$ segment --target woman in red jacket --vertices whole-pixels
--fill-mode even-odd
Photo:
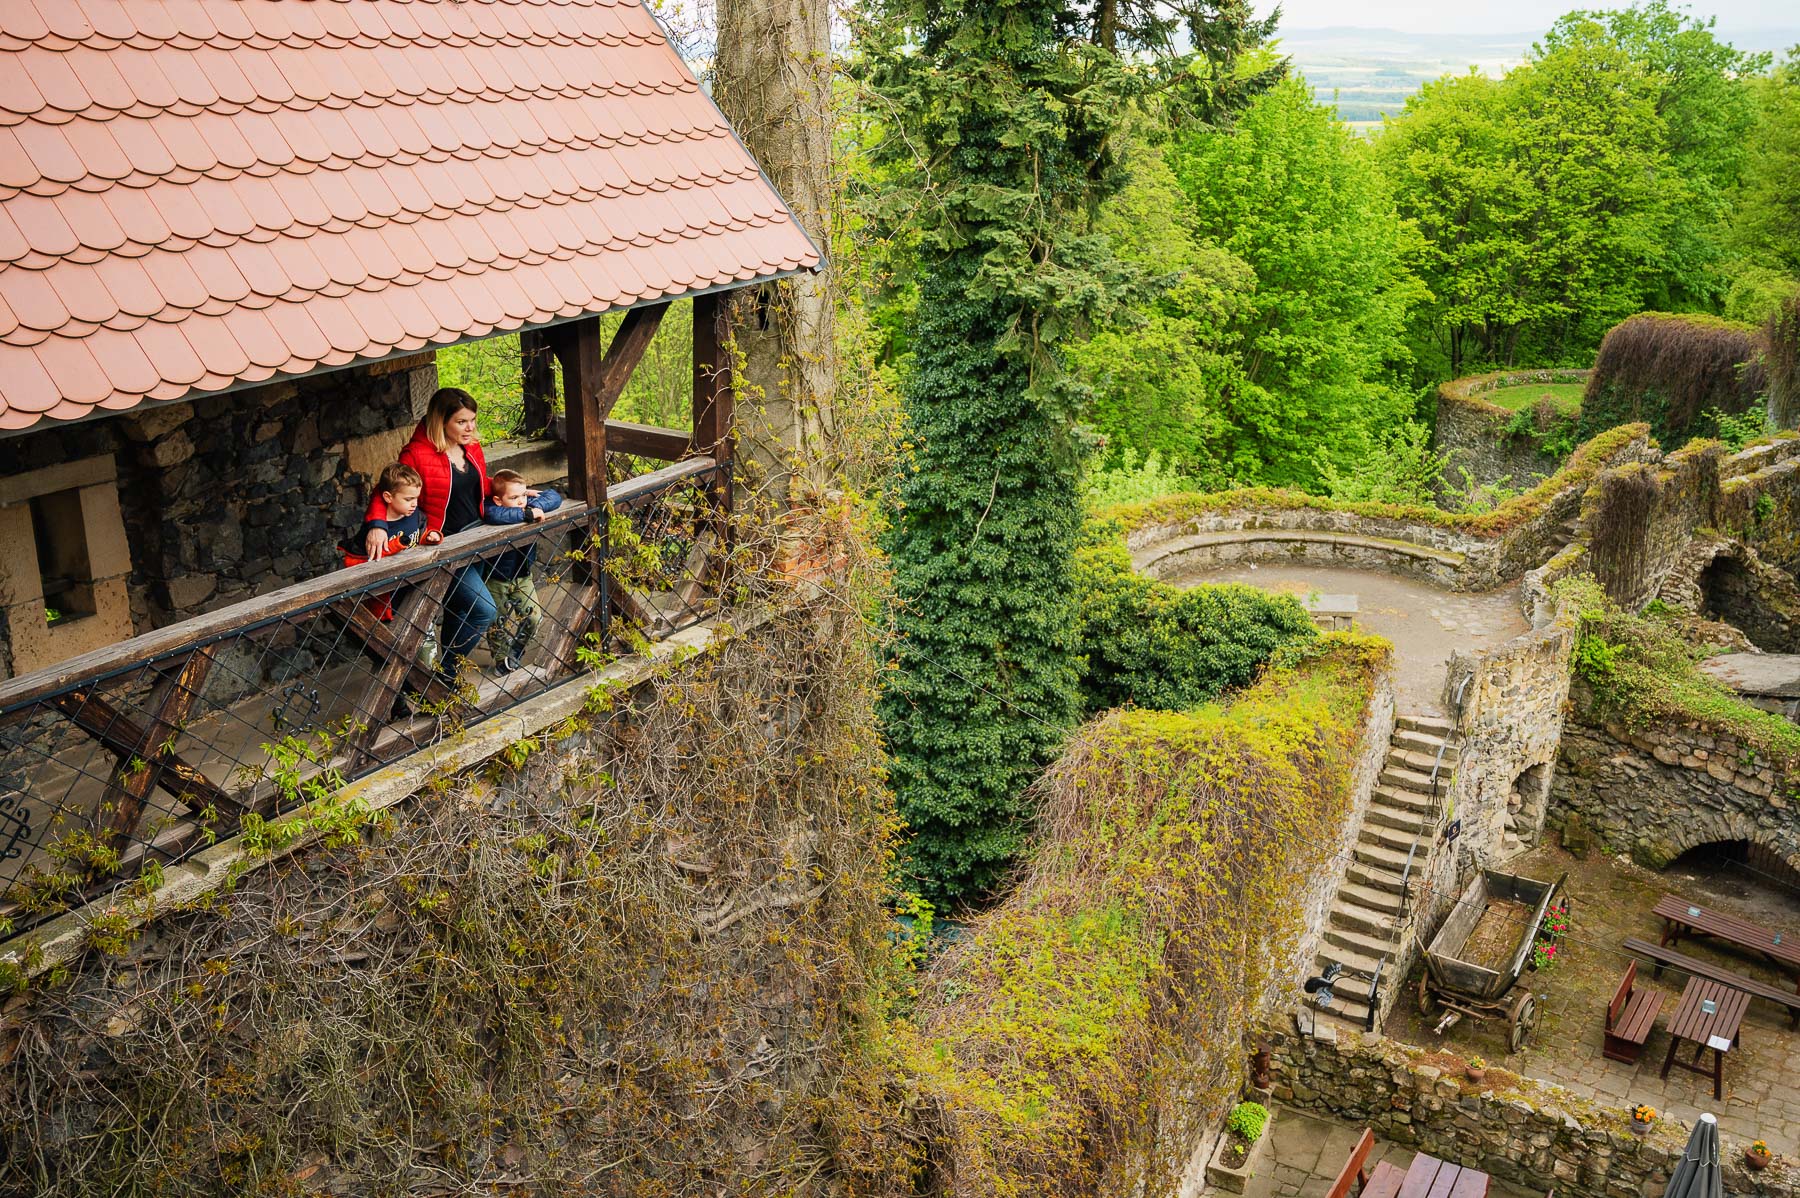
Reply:
[[[465,390],[443,387],[432,395],[424,418],[398,459],[419,472],[423,482],[419,506],[425,522],[424,543],[433,543],[481,524],[481,508],[488,490],[485,462],[476,429],[477,401]],[[460,568],[445,597],[442,643],[444,654],[439,671],[453,678],[462,659],[480,640],[498,614],[484,580],[481,562]]]

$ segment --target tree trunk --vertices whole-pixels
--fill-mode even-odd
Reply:
[[[762,168],[821,250],[828,246],[832,186],[830,157],[832,120],[829,6],[826,0],[718,0],[714,97]],[[835,320],[826,274],[799,276],[739,292],[730,319],[741,361],[736,401],[739,455],[770,493],[785,499],[797,475],[815,484],[824,483],[825,453],[820,443],[835,385]]]

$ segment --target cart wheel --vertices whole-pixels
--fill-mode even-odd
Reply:
[[[1422,976],[1419,982],[1417,996],[1417,1007],[1420,1015],[1426,1017],[1432,1016],[1438,1007],[1437,1001],[1430,991],[1428,977]]]
[[[1525,1043],[1536,1026],[1538,1015],[1535,997],[1530,991],[1526,991],[1514,1005],[1512,1013],[1512,1025],[1509,1037],[1509,1051],[1516,1053]]]

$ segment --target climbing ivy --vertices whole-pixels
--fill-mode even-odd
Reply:
[[[1199,67],[1230,63],[1262,35],[1238,5],[1214,27],[1196,15],[1190,22],[1195,47],[1171,74],[1135,61],[1137,49],[1155,58],[1172,40],[1160,19],[1137,20],[1135,6],[1107,8],[1124,19],[1101,20],[1085,6],[1051,0],[891,0],[864,34],[861,73],[892,117],[894,133],[874,154],[888,169],[911,175],[909,232],[919,244],[919,297],[905,402],[917,446],[914,469],[900,487],[890,545],[899,608],[891,686],[883,704],[896,798],[911,831],[910,866],[929,897],[952,901],[976,898],[996,884],[1019,848],[1026,811],[1023,793],[1080,711],[1071,560],[1081,516],[1074,418],[1080,399],[1063,366],[1061,347],[1144,290],[1141,272],[1117,258],[1091,224],[1098,203],[1121,188],[1120,134],[1133,101],[1155,95],[1185,95],[1190,116],[1221,112],[1257,78]]]

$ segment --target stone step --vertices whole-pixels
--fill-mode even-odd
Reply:
[[[1347,883],[1391,893],[1398,897],[1401,889],[1401,872],[1399,868],[1390,869],[1382,865],[1357,860],[1347,868],[1345,878]]]
[[[1435,809],[1436,801],[1429,794],[1385,786],[1377,786],[1373,791],[1373,801],[1390,808],[1413,811],[1423,814],[1430,814]]]
[[[1395,886],[1398,886],[1398,877],[1407,866],[1407,854],[1405,848],[1397,851],[1391,848],[1359,841],[1353,848],[1353,855],[1358,861],[1392,871],[1396,876]]]
[[[1398,730],[1393,733],[1390,743],[1393,748],[1430,754],[1435,757],[1440,747],[1446,744],[1446,739],[1431,733],[1403,730]],[[1447,749],[1445,755],[1447,759],[1452,753]]]
[[[1391,911],[1367,908],[1345,898],[1340,891],[1339,899],[1333,904],[1328,918],[1331,926],[1377,938],[1388,938],[1396,928],[1397,919]]]
[[[1401,906],[1400,895],[1397,888],[1398,880],[1394,879],[1395,889],[1377,888],[1348,878],[1340,885],[1337,895],[1338,901],[1347,901],[1367,910],[1380,912],[1391,921],[1396,919]]]
[[[1502,854],[1507,857],[1513,856],[1523,851],[1523,845],[1521,839],[1515,834],[1509,831],[1503,835],[1502,848]]]
[[[1383,963],[1388,954],[1388,949],[1373,955],[1366,954],[1342,945],[1322,944],[1315,960],[1315,973],[1322,975],[1328,965],[1334,962],[1343,966],[1346,970],[1366,976],[1372,975],[1378,964],[1382,965],[1384,979],[1392,963],[1390,959]]]
[[[1386,765],[1392,768],[1410,769],[1429,777],[1435,767],[1439,769],[1440,776],[1448,772],[1448,764],[1441,766],[1434,752],[1426,752],[1391,748],[1386,760]],[[1445,758],[1448,763],[1450,756],[1447,752]]]
[[[1396,945],[1397,937],[1370,934],[1328,925],[1323,934],[1326,943],[1343,947],[1365,958],[1378,960],[1391,954]]]
[[[1342,1029],[1339,1035],[1355,1035],[1365,1031],[1368,1009],[1366,1004],[1338,994],[1334,987],[1334,1001],[1330,1009],[1319,1014]]]
[[[1443,717],[1421,714],[1399,714],[1396,718],[1396,725],[1399,730],[1430,733],[1441,738],[1447,737],[1453,732],[1454,726],[1450,720]]]
[[[1430,817],[1425,811],[1391,806],[1381,803],[1373,803],[1367,810],[1365,817],[1365,827],[1371,824],[1395,828],[1411,834],[1421,831],[1429,825]]]
[[[1346,972],[1338,977],[1332,984],[1334,999],[1347,998],[1366,1005],[1370,996],[1371,983],[1363,975]]]
[[[1372,822],[1364,822],[1358,844],[1377,845],[1398,851],[1403,856],[1416,845],[1415,866],[1429,847],[1428,839],[1418,834],[1417,830],[1406,830]]]
[[[1429,774],[1389,765],[1384,767],[1379,776],[1379,781],[1382,785],[1429,795],[1433,786]]]

